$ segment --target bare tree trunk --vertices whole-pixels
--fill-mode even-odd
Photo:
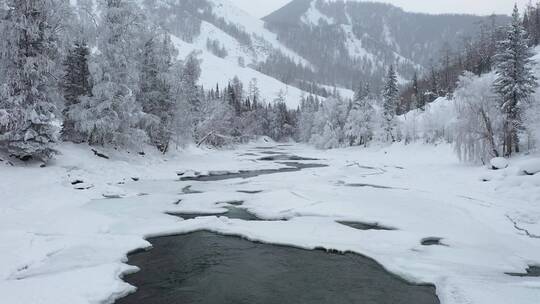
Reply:
[[[488,141],[494,157],[498,157],[500,156],[496,146],[495,143],[493,128],[489,117],[487,115],[484,109],[481,109],[480,112],[484,121],[488,138]]]
[[[215,131],[212,131],[205,136],[197,143],[197,147],[199,147],[207,140],[213,135],[214,135]]]
[[[519,110],[517,109],[516,109],[512,112],[511,116],[512,120],[512,137],[514,148],[516,153],[520,153],[520,147],[519,130],[521,125],[519,112],[515,112]]]
[[[516,153],[520,153],[520,144],[519,135],[516,129],[514,129],[513,139],[514,143],[515,151]]]
[[[505,111],[504,123],[503,130],[504,128],[503,147],[503,154],[505,157],[509,157],[512,155],[513,149],[513,132],[511,114],[510,112],[507,108]]]

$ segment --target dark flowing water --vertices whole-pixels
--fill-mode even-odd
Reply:
[[[141,272],[124,278],[130,283],[140,288],[137,292],[116,302],[120,304],[192,304],[198,303],[217,304],[297,304],[301,303],[350,304],[435,304],[439,303],[434,286],[412,285],[386,271],[371,259],[355,254],[334,254],[319,250],[312,251],[252,242],[236,237],[224,236],[204,231],[185,235],[157,238],[150,240],[154,247],[151,251],[135,254],[130,257],[130,263],[141,268]]]
[[[442,243],[442,238],[434,237],[429,237],[421,240],[421,244],[424,246],[447,246]]]
[[[284,164],[289,166],[285,168],[273,169],[266,169],[246,171],[242,171],[233,173],[229,173],[208,175],[203,175],[192,177],[184,177],[179,180],[184,181],[198,181],[202,182],[217,181],[240,178],[245,179],[251,178],[263,175],[275,174],[280,173],[287,173],[300,171],[304,169],[322,168],[327,167],[327,165],[319,164],[306,164],[295,162],[284,162],[280,164]]]
[[[263,192],[263,190],[239,190],[236,192],[240,193],[249,194],[258,194]]]
[[[209,214],[185,213],[169,213],[167,214],[180,217],[185,220],[194,219],[200,217],[216,216],[219,217],[223,216],[232,219],[239,219],[249,221],[262,220],[255,215],[242,208],[234,207],[225,207],[228,211],[224,213]]]
[[[392,187],[381,185],[370,184],[360,183],[355,183],[351,184],[345,184],[345,186],[352,187],[356,187],[361,188],[366,187],[370,188],[383,189],[388,189],[403,190],[407,190],[409,189],[401,188]]]
[[[388,227],[379,225],[378,223],[369,223],[357,222],[343,221],[339,221],[337,222],[341,224],[355,229],[362,230],[385,230],[389,231],[396,230],[395,228]]]
[[[294,155],[280,154],[276,155],[259,158],[260,161],[316,161],[320,159],[311,158],[307,158]]]

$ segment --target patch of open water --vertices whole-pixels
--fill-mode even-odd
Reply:
[[[137,292],[117,301],[118,304],[198,304],[266,304],[287,303],[334,304],[367,303],[380,304],[436,304],[440,303],[435,293],[435,287],[428,285],[413,285],[396,276],[389,273],[381,266],[369,258],[351,253],[343,254],[330,253],[320,250],[308,250],[251,242],[237,237],[220,235],[212,232],[202,231],[183,235],[156,238],[149,240],[155,246],[152,250],[135,254],[130,256],[130,263],[141,268],[141,272],[127,276],[124,280],[139,288]]]
[[[184,181],[198,181],[202,182],[217,181],[240,178],[244,179],[251,178],[263,175],[275,174],[280,173],[287,173],[300,171],[304,169],[322,168],[327,167],[327,165],[321,164],[308,164],[293,162],[282,162],[289,167],[274,169],[266,169],[243,171],[226,173],[220,174],[204,175],[189,177],[184,177],[179,180]]]

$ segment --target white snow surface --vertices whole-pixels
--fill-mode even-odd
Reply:
[[[528,174],[536,174],[540,173],[540,159],[536,159],[525,162],[521,166],[522,171]]]
[[[310,7],[306,13],[301,17],[301,21],[309,25],[318,25],[322,22],[325,22],[330,25],[335,23],[335,21],[331,18],[320,12],[318,8],[316,6],[316,1],[312,1]]]
[[[540,174],[529,176],[522,173],[522,166],[535,160],[533,156],[513,158],[508,168],[496,171],[459,164],[450,146],[405,145],[397,144],[389,147],[355,148],[322,151],[296,144],[285,146],[264,142],[258,142],[231,150],[221,151],[191,148],[165,157],[157,153],[148,153],[144,156],[111,150],[99,151],[110,156],[110,160],[96,157],[86,145],[62,144],[58,159],[44,168],[29,164],[9,165],[10,158],[0,156],[0,303],[17,304],[81,304],[108,303],[136,289],[121,280],[121,275],[138,270],[126,264],[128,252],[151,245],[146,239],[153,236],[183,233],[204,229],[274,244],[291,245],[308,249],[319,247],[360,253],[375,259],[388,270],[414,282],[434,283],[442,304],[537,304],[540,297],[540,278],[508,276],[504,273],[524,273],[528,265],[540,265]],[[264,151],[258,146],[272,146],[274,150],[317,159],[329,167],[241,179],[234,179],[215,182],[178,181],[177,172],[233,171],[283,167],[278,163],[258,161]],[[288,221],[244,221],[211,216],[188,220],[166,215],[165,212],[225,212],[226,201],[245,200],[244,208],[264,219],[288,219]],[[395,231],[357,230],[338,224],[336,220],[361,221],[395,227]],[[427,237],[440,237],[447,246],[421,246],[420,241]],[[187,186],[203,193],[183,194],[182,189]],[[263,190],[257,194],[241,194],[238,190]],[[491,176],[488,182],[483,182],[485,174]],[[105,199],[104,194],[121,198]]]
[[[508,167],[509,163],[507,159],[503,157],[495,157],[497,158],[493,158],[490,162],[491,166],[495,169],[504,169]]]

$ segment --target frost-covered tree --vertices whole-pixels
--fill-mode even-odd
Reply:
[[[294,128],[296,124],[285,102],[285,93],[282,89],[280,91],[274,100],[273,105],[269,109],[269,131],[268,135],[276,140],[284,140],[292,138],[295,132]]]
[[[498,97],[493,88],[493,84],[496,76],[492,73],[481,77],[476,77],[472,72],[468,72],[459,78],[458,86],[455,92],[456,117],[455,128],[455,138],[454,143],[456,151],[461,160],[469,162],[486,163],[492,158],[500,156],[501,148],[500,140],[503,133],[503,118],[498,101]]]
[[[349,107],[349,103],[341,99],[332,97],[325,100],[315,115],[314,128],[313,127],[314,133],[309,142],[320,148],[326,149],[331,148],[337,148],[343,146],[345,142],[345,134],[344,129],[347,119]]]
[[[300,112],[298,120],[298,137],[300,141],[305,142],[309,142],[311,138],[314,133],[315,123],[315,116],[318,111],[320,106],[320,102],[317,98],[312,95],[302,99],[300,108]]]
[[[85,140],[84,135],[79,132],[75,129],[75,123],[69,114],[72,109],[77,107],[80,102],[81,97],[91,97],[92,85],[91,74],[89,68],[89,62],[90,52],[89,48],[85,42],[76,42],[68,52],[64,62],[64,68],[65,74],[62,80],[63,93],[65,101],[65,107],[63,112],[64,116],[62,131],[62,139],[79,143]]]
[[[173,88],[175,79],[174,75],[175,59],[178,53],[176,49],[172,44],[170,36],[166,34],[151,37],[144,45],[143,50],[139,83],[139,91],[137,95],[138,102],[142,105],[143,111],[152,116],[152,123],[148,124],[146,130],[151,141],[160,151],[167,152],[172,135],[174,116],[175,96],[173,96]]]
[[[96,0],[77,0],[76,5],[72,5],[72,9],[73,11],[71,17],[66,22],[68,23],[67,28],[67,34],[70,43],[74,41],[84,42],[89,45],[93,46],[96,44],[98,21],[97,13],[94,8],[96,3]]]
[[[242,103],[244,96],[243,84],[242,83],[238,77],[239,76],[235,76],[231,81],[228,86],[228,90],[227,95],[229,104],[233,107],[237,116],[241,116],[240,115],[242,111]]]
[[[260,102],[260,90],[258,86],[258,82],[257,78],[252,78],[250,82],[249,81],[248,92],[248,96],[254,105]]]
[[[243,136],[250,137],[264,135],[266,135],[265,129],[268,123],[266,115],[266,111],[264,107],[257,103],[256,103],[254,107],[249,111],[243,113],[241,119],[241,128]]]
[[[504,36],[504,39],[499,42],[497,55],[495,55],[497,79],[495,82],[495,87],[502,100],[501,108],[505,115],[504,128],[504,156],[510,156],[514,151],[519,153],[519,131],[522,127],[522,108],[529,98],[534,92],[537,86],[537,80],[533,73],[533,63],[532,59],[533,53],[528,44],[528,35],[522,24],[518,9],[516,4],[512,17],[512,22],[508,27]]]
[[[349,145],[367,145],[373,136],[374,122],[375,111],[373,107],[373,100],[370,98],[369,87],[366,85],[358,89],[355,93],[355,98],[353,102],[352,108],[348,115],[346,124],[345,125],[345,135],[349,140]]]
[[[198,84],[199,79],[201,75],[201,62],[198,57],[199,53],[195,52],[189,54],[184,61],[184,63],[181,75],[181,93],[183,97],[191,106],[193,111],[197,112],[201,102],[202,97],[200,88]]]
[[[189,54],[185,59],[183,63],[179,64],[179,67],[173,69],[173,78],[178,80],[173,80],[172,95],[175,99],[172,127],[173,131],[173,137],[177,145],[184,145],[194,139],[199,141],[198,135],[203,133],[197,130],[199,124],[205,119],[203,111],[201,107],[203,102],[205,101],[202,86],[201,88],[198,84],[201,73],[201,61],[197,58],[198,54],[194,52]],[[211,99],[219,99],[220,94],[219,87],[216,87],[216,91]]]
[[[58,81],[60,68],[60,35],[63,28],[63,17],[67,9],[65,2],[56,0],[10,0],[2,3],[5,9],[1,23],[2,45],[0,57],[2,70],[0,77],[3,82],[0,103],[0,145],[10,153],[24,159],[34,158],[46,161],[55,154],[53,146],[58,136],[57,128],[58,114],[58,109],[61,104],[62,96]]]
[[[197,139],[206,141],[204,143],[214,146],[222,146],[229,142],[232,137],[233,125],[235,117],[234,110],[229,104],[220,99],[206,99],[201,102],[200,108],[201,112],[201,119],[197,127]]]
[[[138,49],[140,49],[140,35],[145,29],[144,18],[138,7],[128,0],[107,0],[103,8],[102,18],[99,28],[98,44],[99,55],[94,58],[93,67],[94,85],[91,97],[81,99],[79,106],[71,110],[69,114],[74,120],[76,130],[85,135],[87,141],[93,145],[107,145],[139,146],[148,139],[141,127],[146,117],[135,97],[138,81]]]
[[[240,118],[240,126],[241,132],[244,136],[251,137],[259,135],[265,135],[265,125],[267,122],[265,115],[266,112],[260,96],[260,90],[257,83],[258,83],[256,78],[254,78],[249,82],[247,96],[245,101],[243,107],[242,113]]]
[[[399,91],[398,87],[397,76],[393,66],[390,66],[388,73],[386,77],[385,83],[382,94],[383,100],[383,127],[386,134],[386,141],[396,141],[396,123],[395,119],[396,115],[396,108],[399,102]]]

